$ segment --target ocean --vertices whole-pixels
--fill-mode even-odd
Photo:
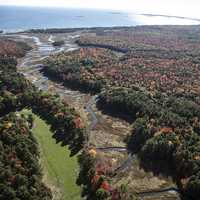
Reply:
[[[199,24],[200,22],[199,20],[173,17],[148,15],[130,13],[114,11],[105,10],[85,9],[54,8],[30,7],[4,6],[0,6],[0,30],[3,30],[7,32],[12,32],[30,29],[45,28],[69,28],[92,27],[100,27],[123,26],[130,26],[143,25],[160,24]]]

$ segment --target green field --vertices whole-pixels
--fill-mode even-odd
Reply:
[[[66,146],[62,147],[60,144],[56,144],[56,140],[52,138],[52,134],[48,126],[45,122],[35,115],[33,115],[35,120],[34,121],[34,125],[33,132],[39,144],[40,148],[41,163],[45,180],[52,188],[52,192],[56,193],[57,199],[66,200],[81,200],[80,194],[82,189],[76,185],[76,178],[78,174],[78,166],[77,157],[69,157],[70,153]],[[22,113],[30,113],[32,112],[27,110]],[[59,191],[55,189],[55,188],[61,189]]]

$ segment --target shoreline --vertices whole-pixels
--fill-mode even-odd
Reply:
[[[45,34],[52,34],[71,33],[79,31],[84,31],[88,32],[92,31],[96,31],[100,30],[101,31],[105,29],[107,31],[117,30],[124,29],[134,29],[139,27],[143,28],[144,27],[150,27],[154,28],[165,27],[196,27],[200,26],[200,20],[200,19],[184,17],[174,16],[163,15],[155,14],[140,14],[141,16],[150,17],[157,17],[170,18],[174,18],[186,20],[197,21],[199,22],[199,24],[184,24],[186,25],[179,24],[173,25],[175,24],[154,24],[148,25],[148,24],[124,25],[120,26],[116,25],[110,26],[94,26],[76,27],[72,27],[60,28],[56,27],[50,28],[41,28],[23,29],[19,29],[21,28],[15,29],[0,29],[0,36],[3,35],[22,34],[36,34],[40,33]]]

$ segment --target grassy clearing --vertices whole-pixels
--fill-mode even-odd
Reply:
[[[53,186],[53,188],[58,188],[61,190],[59,191],[53,189],[53,191],[58,193],[54,196],[60,196],[62,200],[79,200],[82,198],[80,197],[81,189],[76,184],[76,179],[78,172],[78,168],[77,157],[69,157],[70,153],[66,146],[64,147],[60,146],[60,144],[56,144],[55,140],[52,138],[52,134],[48,126],[45,122],[35,115],[33,115],[35,119],[35,126],[33,132],[39,144],[41,152],[41,162],[43,169],[45,177],[49,184]],[[23,113],[27,114],[32,112],[30,111],[24,110]]]

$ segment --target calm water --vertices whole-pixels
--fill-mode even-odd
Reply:
[[[100,10],[72,9],[48,8],[36,8],[26,7],[4,6],[0,6],[0,30],[13,31],[17,31],[35,28],[63,28],[86,27],[99,27],[122,26],[130,26],[150,24],[197,24],[200,22],[193,20],[180,19],[174,18],[158,17],[152,17],[120,12],[116,12],[104,10]]]

